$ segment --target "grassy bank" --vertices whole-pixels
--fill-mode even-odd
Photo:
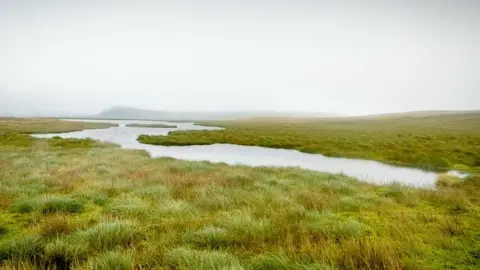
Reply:
[[[469,171],[480,171],[480,113],[471,113],[467,114],[441,115],[415,117],[370,117],[326,119],[277,119],[273,118],[215,122],[201,123],[203,124],[224,126],[225,130],[203,131],[178,131],[172,132],[167,136],[141,136],[137,139],[143,143],[161,145],[196,145],[220,143],[260,146],[275,148],[294,149],[309,153],[318,153],[329,156],[335,156],[368,159],[399,165],[438,170],[457,169]]]
[[[127,124],[126,127],[137,127],[154,128],[174,128],[178,127],[176,125],[158,124]]]
[[[59,133],[68,132],[79,131],[87,129],[99,129],[117,126],[116,124],[106,123],[81,122],[69,121],[64,121],[52,119],[42,118],[0,118],[0,133],[5,132],[15,132],[27,134],[40,133]]]
[[[395,186],[374,186],[347,177],[292,168],[255,168],[168,159],[151,159],[145,152],[126,150],[89,140],[67,139],[36,139],[24,134],[0,134],[0,269],[249,269],[478,269],[480,264],[480,179],[475,176],[463,182],[444,175],[437,190],[424,190]]]

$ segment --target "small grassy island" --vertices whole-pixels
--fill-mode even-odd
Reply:
[[[152,128],[177,128],[177,126],[176,125],[160,124],[126,124],[126,127],[135,127]]]

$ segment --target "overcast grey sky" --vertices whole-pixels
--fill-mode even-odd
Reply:
[[[332,112],[346,114],[366,114],[418,110],[480,109],[480,1],[455,0],[347,1],[292,0],[220,1],[100,1],[0,0],[0,114],[91,114],[113,105],[123,105],[151,109],[181,111],[263,110]]]

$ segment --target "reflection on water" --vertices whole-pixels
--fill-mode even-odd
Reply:
[[[129,149],[142,149],[147,151],[154,157],[169,157],[186,160],[218,162],[224,162],[228,164],[239,164],[253,166],[297,166],[305,169],[333,173],[342,173],[360,180],[378,184],[387,184],[395,182],[418,187],[432,187],[437,176],[435,172],[427,172],[417,169],[391,166],[379,162],[366,160],[326,157],[319,154],[307,154],[295,150],[275,149],[252,146],[244,146],[228,144],[222,144],[191,146],[161,146],[142,144],[137,141],[137,137],[142,134],[153,135],[165,135],[174,130],[214,130],[220,128],[194,125],[193,123],[180,123],[153,121],[121,120],[74,120],[78,121],[118,123],[120,127],[56,134],[39,134],[34,136],[43,138],[57,136],[68,138],[88,138],[115,143]],[[152,124],[156,123],[177,125],[177,128],[144,128],[124,127],[131,123]],[[466,176],[457,172],[453,171],[449,173]]]

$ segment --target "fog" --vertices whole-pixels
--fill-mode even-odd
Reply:
[[[324,112],[354,115],[421,110],[453,110],[480,109],[480,1],[410,1],[269,1],[265,0],[249,1],[74,1],[0,0],[0,115],[72,115],[91,114],[115,105],[172,111],[238,111],[242,110]]]

